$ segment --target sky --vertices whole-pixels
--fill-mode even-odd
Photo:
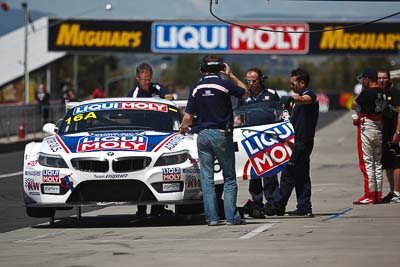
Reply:
[[[224,19],[273,20],[293,20],[300,19],[308,21],[363,21],[383,17],[400,11],[400,1],[395,2],[375,1],[307,1],[285,0],[212,0],[214,13]],[[26,2],[31,10],[52,14],[54,17],[69,18],[124,19],[133,20],[151,20],[155,19],[176,20],[198,19],[215,20],[209,13],[210,0],[66,0],[0,0],[0,2],[5,2],[12,8],[21,9],[21,3]],[[112,7],[109,11],[105,8],[108,4]],[[400,21],[400,14],[393,18]]]

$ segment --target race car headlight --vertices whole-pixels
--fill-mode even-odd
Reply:
[[[62,157],[56,155],[52,155],[40,153],[39,155],[38,162],[40,165],[48,167],[64,168],[68,168],[67,164],[66,163]]]
[[[186,151],[181,152],[164,154],[157,160],[154,166],[162,166],[179,164],[185,162],[190,157],[188,152]]]

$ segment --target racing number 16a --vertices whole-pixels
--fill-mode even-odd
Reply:
[[[91,113],[88,113],[85,117],[84,114],[78,114],[72,117],[68,117],[66,120],[67,124],[70,124],[71,122],[71,120],[75,122],[77,122],[83,120],[91,119],[95,119],[97,118],[95,113],[93,112],[89,112]]]

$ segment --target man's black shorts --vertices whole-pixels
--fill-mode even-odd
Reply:
[[[400,146],[395,144],[394,144],[387,143],[383,145],[382,157],[381,161],[383,169],[393,169],[400,168]]]

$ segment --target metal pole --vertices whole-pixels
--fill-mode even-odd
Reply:
[[[73,57],[73,90],[76,92],[78,92],[78,74],[79,60],[79,56],[76,54],[74,54]]]
[[[24,23],[25,27],[24,38],[24,83],[25,95],[24,93],[25,99],[25,104],[29,104],[29,80],[28,61],[28,33],[29,15],[28,10],[27,3],[24,2],[20,4],[24,10]]]

